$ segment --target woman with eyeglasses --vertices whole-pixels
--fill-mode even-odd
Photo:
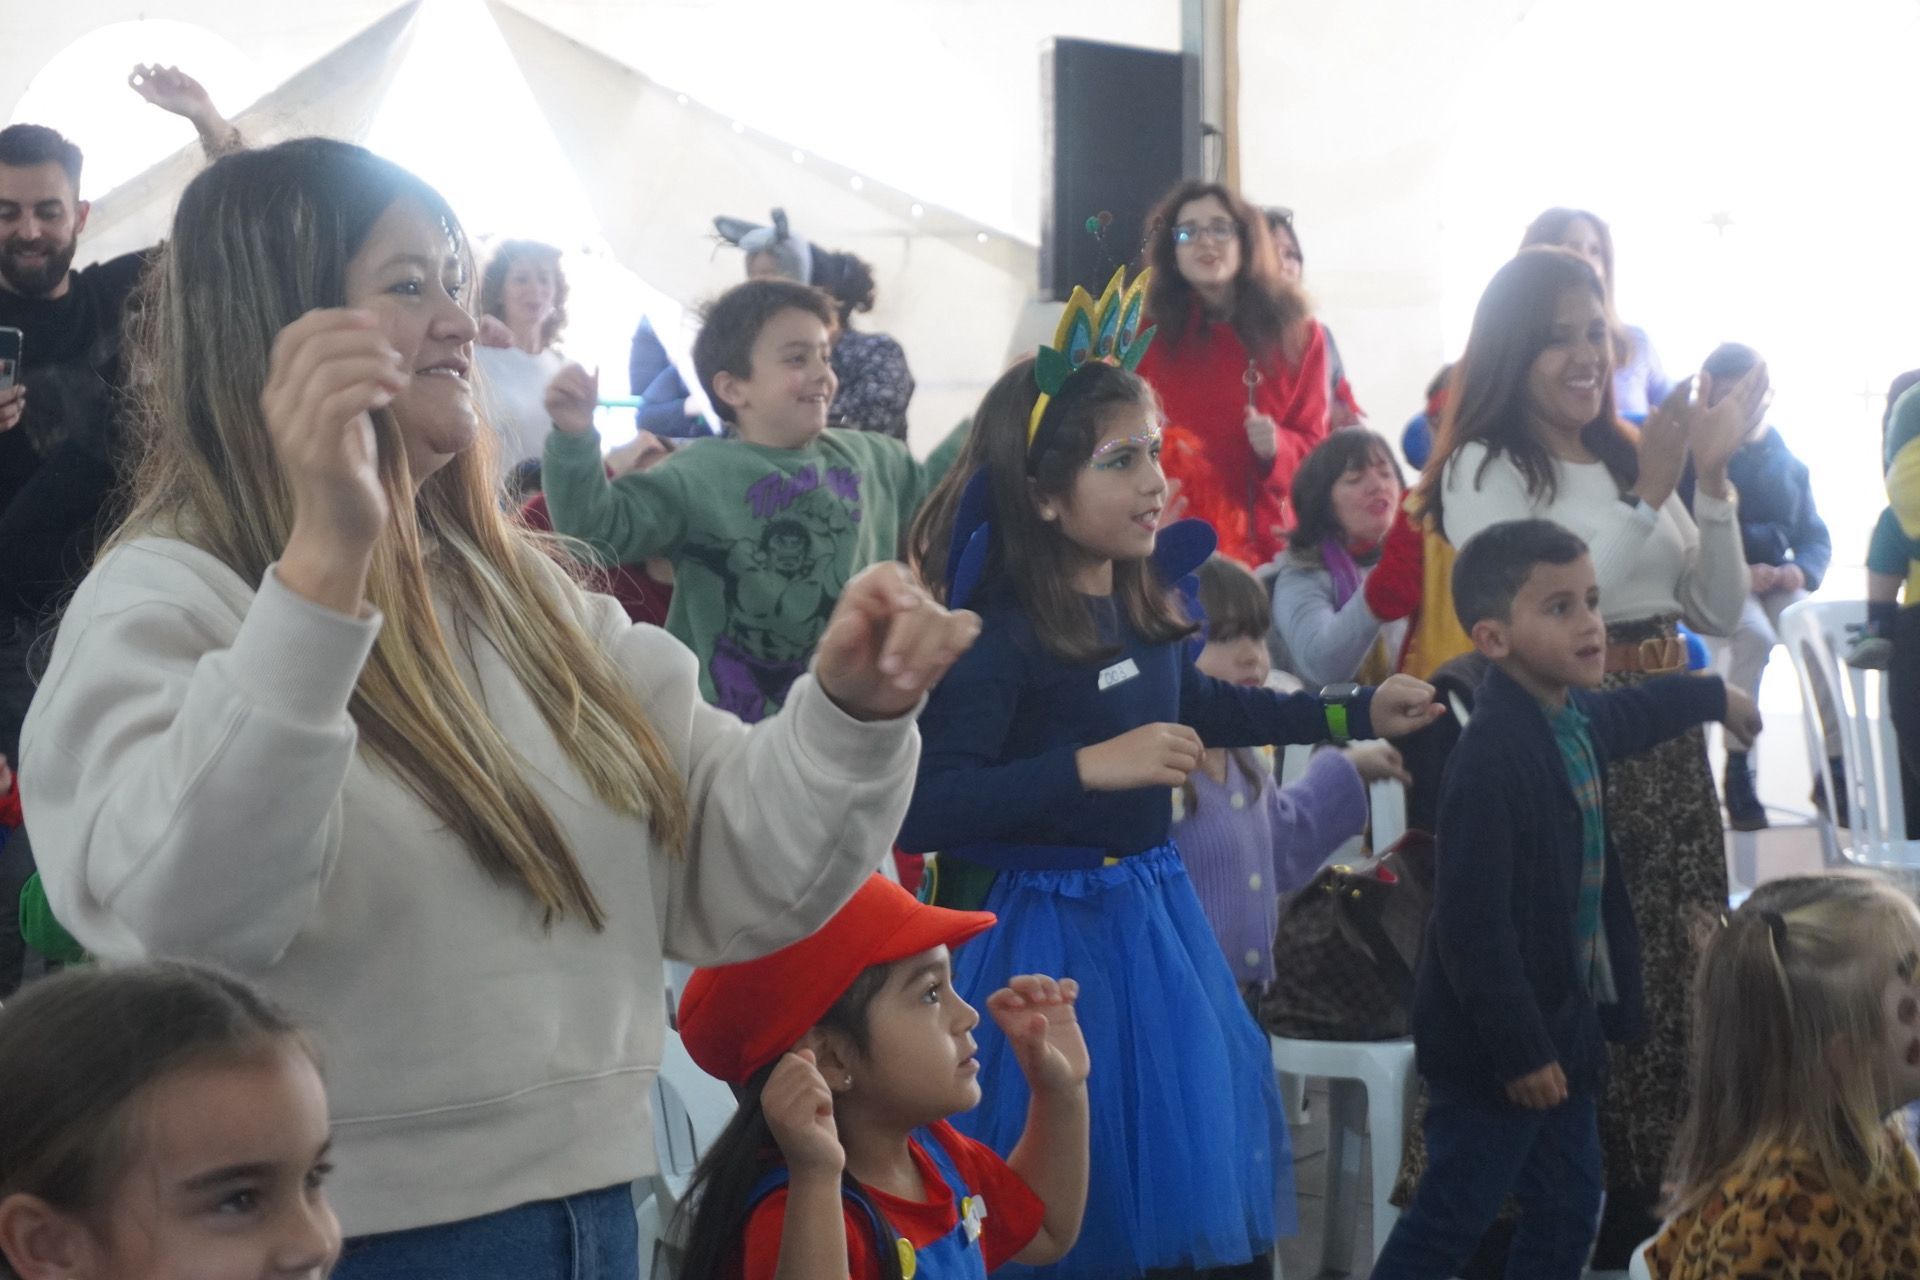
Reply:
[[[1286,496],[1299,463],[1328,432],[1329,379],[1327,341],[1298,285],[1288,280],[1263,213],[1220,184],[1189,181],[1175,188],[1152,213],[1146,255],[1153,272],[1147,305],[1159,335],[1138,370],[1160,395],[1166,418],[1164,466],[1178,488],[1188,514],[1209,520],[1219,535],[1221,553],[1251,567],[1265,565],[1278,555],[1287,521]]]
[[[1347,378],[1343,360],[1332,330],[1317,320],[1327,346],[1330,394],[1329,413],[1330,427],[1335,430],[1364,424],[1366,415],[1359,405]],[[1280,206],[1269,206],[1263,211],[1276,247],[1283,277],[1292,285],[1301,286],[1304,270],[1304,257],[1292,209]]]

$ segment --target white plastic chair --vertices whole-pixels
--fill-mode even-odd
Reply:
[[[673,1280],[675,1270],[672,1250],[666,1238],[669,1223],[663,1220],[652,1179],[642,1179],[633,1185],[638,1233],[638,1257],[642,1260],[644,1280]]]
[[[1356,1223],[1360,1141],[1371,1133],[1374,1248],[1376,1258],[1399,1214],[1388,1200],[1397,1175],[1414,1096],[1413,1044],[1410,1039],[1381,1042],[1337,1042],[1300,1040],[1269,1036],[1284,1112],[1291,1125],[1302,1123],[1305,1079],[1313,1076],[1329,1080],[1329,1141],[1321,1270],[1350,1272]],[[1369,801],[1374,850],[1385,851],[1407,830],[1405,787],[1400,782],[1386,780],[1369,784]],[[1284,786],[1305,773],[1315,747],[1289,743],[1280,756],[1279,781]],[[1329,857],[1330,862],[1352,861],[1363,855],[1362,839],[1358,836]],[[1281,1277],[1280,1250],[1275,1248],[1273,1275]]]
[[[1820,777],[1831,801],[1819,824],[1823,847],[1829,865],[1846,861],[1865,866],[1913,869],[1920,866],[1920,841],[1907,840],[1898,746],[1888,705],[1886,673],[1859,670],[1845,664],[1846,624],[1864,618],[1865,606],[1859,601],[1807,601],[1790,606],[1781,614],[1779,631],[1801,687],[1807,748],[1815,776]],[[1840,802],[1824,746],[1813,681],[1820,680],[1831,690],[1839,725],[1846,780],[1844,806]],[[1843,807],[1849,815],[1850,839],[1843,845],[1833,814]]]
[[[1373,848],[1377,851],[1386,851],[1406,833],[1407,827],[1405,785],[1395,780],[1388,779],[1373,782],[1369,786],[1369,799]]]
[[[700,1159],[711,1148],[731,1119],[737,1106],[730,1087],[702,1071],[690,1058],[676,1030],[667,1029],[661,1067],[653,1089],[653,1125],[658,1171],[635,1184],[634,1195],[647,1276],[672,1276],[677,1265],[680,1243],[673,1235],[673,1222]]]
[[[1306,771],[1315,748],[1313,744],[1292,743],[1282,748],[1279,772],[1279,780],[1283,786],[1298,780]]]
[[[1306,1078],[1326,1078],[1329,1082],[1329,1142],[1326,1166],[1325,1215],[1321,1265],[1323,1270],[1363,1274],[1372,1267],[1353,1267],[1362,1141],[1370,1144],[1373,1251],[1376,1260],[1399,1216],[1389,1199],[1400,1167],[1405,1132],[1413,1111],[1415,1082],[1414,1047],[1411,1039],[1376,1042],[1343,1042],[1300,1040],[1271,1036],[1271,1053],[1287,1115],[1297,1115]]]
[[[693,966],[682,961],[667,959],[664,964],[666,1009],[669,1028],[677,1028],[677,1018],[679,1001],[693,972]]]

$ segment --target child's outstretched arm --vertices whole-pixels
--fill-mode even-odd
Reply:
[[[1286,694],[1270,689],[1239,686],[1202,675],[1188,658],[1183,668],[1180,695],[1180,722],[1196,730],[1208,747],[1256,746],[1319,742],[1332,738],[1400,737],[1424,727],[1445,712],[1434,700],[1432,686],[1405,674],[1395,674],[1375,689],[1365,689],[1345,711],[1345,731],[1336,732],[1328,717],[1328,704],[1313,692]]]
[[[1405,776],[1398,752],[1384,742],[1359,744],[1344,753],[1328,750],[1315,753],[1304,775],[1285,786],[1270,783],[1262,794],[1272,825],[1272,875],[1268,888],[1276,894],[1300,890],[1338,846],[1365,831],[1369,814],[1367,784],[1375,779]]]
[[[1431,684],[1403,673],[1390,675],[1375,691],[1367,708],[1374,736],[1389,738],[1403,737],[1427,726],[1446,713],[1446,708],[1435,700],[1435,689]]]
[[[1744,749],[1761,730],[1761,718],[1753,699],[1743,691],[1726,686],[1719,677],[1681,674],[1659,678],[1638,686],[1591,694],[1583,704],[1588,713],[1596,739],[1612,760],[1641,753],[1699,724],[1722,721],[1731,737]]]
[[[575,363],[563,368],[546,390],[545,405],[555,426],[543,449],[541,479],[554,531],[581,541],[602,565],[627,564],[652,556],[671,555],[685,534],[687,501],[680,469],[669,463],[609,480],[592,420],[598,389],[594,376]]]
[[[909,526],[925,501],[943,481],[959,457],[971,433],[972,421],[970,417],[960,421],[922,462],[903,447],[905,455],[904,474],[899,485],[899,513],[903,530]]]
[[[1038,1234],[1013,1260],[1025,1266],[1045,1266],[1061,1259],[1077,1241],[1088,1191],[1089,1150],[1088,1053],[1074,1012],[1078,989],[1074,980],[1023,974],[988,998],[988,1009],[1014,1049],[1031,1094],[1026,1129],[1007,1162],[1042,1201],[1046,1211]]]
[[[763,1112],[788,1168],[789,1179],[776,1280],[849,1280],[849,1264],[841,1181],[845,1156],[836,1131],[832,1094],[808,1049],[786,1054],[769,1078],[762,1095]]]

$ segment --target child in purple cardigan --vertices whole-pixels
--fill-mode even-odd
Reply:
[[[1383,741],[1317,752],[1304,776],[1287,787],[1276,784],[1269,750],[1209,748],[1176,797],[1174,839],[1211,926],[1251,1008],[1274,978],[1273,949],[1280,894],[1300,888],[1340,844],[1365,830],[1368,818],[1367,782],[1385,778],[1407,779],[1398,752]],[[1271,669],[1265,639],[1269,618],[1265,594],[1253,576],[1235,562],[1216,556],[1199,569],[1199,603],[1207,621],[1206,644],[1195,664],[1202,674],[1233,683],[1263,686]]]

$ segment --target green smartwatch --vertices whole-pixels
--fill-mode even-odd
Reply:
[[[1327,685],[1322,688],[1319,695],[1325,704],[1324,711],[1330,739],[1343,744],[1351,739],[1350,710],[1357,702],[1363,686],[1349,682]]]

